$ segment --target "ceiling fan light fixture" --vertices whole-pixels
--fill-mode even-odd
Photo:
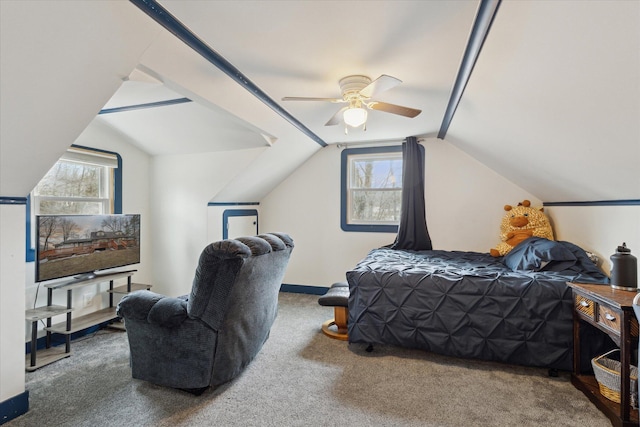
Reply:
[[[349,108],[343,112],[343,118],[346,125],[353,127],[358,127],[366,123],[367,117],[367,113],[366,109],[357,107],[359,108]]]
[[[372,81],[369,77],[361,75],[352,75],[342,78],[339,82],[341,93],[341,98],[295,97],[283,97],[282,101],[320,101],[347,104],[349,105],[340,109],[326,122],[325,126],[335,126],[343,121],[345,125],[345,134],[349,127],[357,128],[361,126],[366,130],[367,112],[366,108],[405,117],[413,118],[420,114],[421,110],[383,102],[372,99],[377,95],[396,86],[402,82],[398,79],[384,74]]]

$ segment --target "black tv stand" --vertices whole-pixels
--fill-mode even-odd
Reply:
[[[70,346],[71,334],[102,323],[114,321],[117,317],[113,299],[113,294],[125,294],[135,290],[150,289],[151,285],[132,283],[132,275],[138,270],[127,270],[129,271],[88,273],[63,282],[52,283],[43,285],[47,288],[47,306],[40,307],[26,311],[26,319],[32,323],[32,329],[31,352],[26,361],[26,371],[32,371],[66,357],[70,357],[71,351]],[[72,291],[92,284],[103,283],[109,281],[109,307],[72,319]],[[46,348],[42,353],[40,362],[36,359],[37,337],[37,326],[39,321],[46,319]],[[51,333],[58,333],[66,336],[64,353],[59,349],[52,347]],[[66,306],[53,305],[53,293],[57,290],[67,290],[67,302]],[[66,321],[52,326],[52,317],[66,313]],[[114,288],[114,281],[126,278],[126,284]]]

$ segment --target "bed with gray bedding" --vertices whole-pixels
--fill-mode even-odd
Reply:
[[[383,248],[373,250],[346,275],[350,290],[348,329],[349,342],[393,345],[420,349],[457,357],[482,359],[521,365],[571,370],[573,345],[573,294],[565,282],[607,283],[608,279],[579,247],[568,242],[555,242],[534,237],[520,244],[504,257],[495,258],[485,253],[434,250],[426,251],[391,250]],[[588,337],[592,345],[582,359],[589,361],[608,344],[601,336]],[[585,334],[595,333],[586,328],[581,328]]]

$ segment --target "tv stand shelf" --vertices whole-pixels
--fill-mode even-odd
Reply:
[[[52,305],[26,310],[25,315],[26,320],[31,322],[32,328],[31,353],[27,356],[26,371],[33,371],[41,367],[70,356],[70,352],[68,353],[56,348],[48,348],[43,351],[39,351],[38,358],[36,360],[37,333],[37,326],[39,321],[50,318],[54,316],[71,312],[72,310],[64,306]]]
[[[126,278],[130,281],[130,278],[137,270],[128,270],[130,271],[125,271],[108,274],[96,274],[95,276],[88,279],[73,279],[63,282],[48,284],[44,286],[50,290],[70,290],[81,287],[87,286],[91,284],[100,283],[107,281],[113,281],[120,278]]]
[[[26,310],[25,318],[32,323],[31,353],[27,357],[27,371],[32,371],[53,362],[70,356],[70,348],[71,334],[100,324],[116,320],[118,318],[113,299],[113,294],[125,294],[137,290],[149,290],[151,285],[132,283],[130,278],[137,270],[130,270],[106,274],[98,274],[89,278],[77,278],[63,282],[45,284],[47,291],[47,306]],[[73,290],[97,283],[103,283],[109,281],[109,307],[81,316],[72,318],[72,294]],[[47,324],[45,328],[46,334],[46,350],[37,351],[37,326],[38,322],[46,319]],[[66,335],[65,352],[51,346],[51,333]],[[53,292],[59,290],[67,291],[67,306],[53,305]],[[66,321],[52,325],[52,317],[66,313]],[[114,280],[127,278],[126,284],[114,288]]]
[[[50,327],[46,327],[45,330],[49,332],[63,334],[71,334],[88,328],[117,318],[115,307],[110,307],[82,316],[72,319],[72,325],[71,329],[67,329],[67,324],[64,322],[56,324]]]
[[[126,294],[134,291],[141,290],[149,290],[151,286],[146,284],[132,283],[130,284],[124,285],[107,290],[107,292],[117,294]]]

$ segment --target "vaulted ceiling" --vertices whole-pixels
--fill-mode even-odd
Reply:
[[[322,146],[304,133],[154,21],[131,2],[18,2],[2,1],[2,180],[27,160],[28,151],[12,146],[16,136],[32,141],[41,137],[37,130],[27,129],[21,115],[37,113],[38,102],[51,107],[47,113],[58,121],[74,119],[57,133],[61,141],[78,132],[92,120],[100,120],[128,135],[133,142],[153,156],[253,148],[265,149],[252,173],[271,176],[244,196],[257,200]],[[552,2],[534,1],[502,1],[445,139],[545,202],[599,200],[640,199],[640,1],[578,1],[560,0]],[[439,132],[480,1],[204,1],[160,0],[159,4],[322,141],[329,143],[399,139],[413,134],[434,138]],[[399,78],[404,83],[379,95],[378,100],[423,110],[413,119],[370,110],[367,130],[351,130],[345,135],[343,126],[323,126],[340,106],[332,103],[280,101],[285,96],[339,97],[339,79],[350,74],[364,74],[374,79],[384,73]],[[185,98],[193,102],[97,115],[100,110]],[[236,193],[243,182],[258,181],[240,174],[228,194]],[[55,158],[64,146],[42,149],[42,154]],[[13,191],[2,182],[2,195]],[[54,111],[63,100],[66,111]]]

